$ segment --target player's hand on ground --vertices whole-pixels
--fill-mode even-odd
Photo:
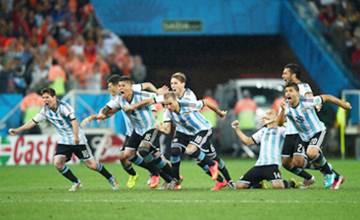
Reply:
[[[14,135],[18,134],[18,133],[17,129],[13,128],[10,128],[8,131],[8,132],[10,135]]]
[[[238,120],[236,120],[232,122],[231,125],[233,129],[234,129],[238,128],[240,124]]]

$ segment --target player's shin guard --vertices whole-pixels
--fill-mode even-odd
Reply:
[[[136,171],[135,170],[132,166],[131,164],[127,164],[121,163],[123,168],[129,175],[134,176],[136,175]]]
[[[180,178],[180,174],[179,172],[181,160],[181,155],[182,153],[180,148],[174,147],[172,148],[171,149],[171,155],[170,159],[172,166],[172,176],[177,179],[179,180]]]
[[[112,176],[112,174],[108,172],[106,168],[100,163],[98,163],[96,169],[97,171],[107,179],[110,179]]]
[[[69,168],[69,167],[65,165],[62,169],[58,169],[58,170],[63,176],[69,180],[74,183],[79,183],[79,181],[77,177],[75,177],[75,176]]]
[[[215,160],[217,160],[219,165],[219,167],[218,168],[226,180],[226,181],[230,181],[231,179],[230,175],[225,165],[225,163],[222,159],[217,157]]]
[[[319,169],[321,173],[325,175],[327,174],[331,174],[333,173],[332,170],[322,152],[320,151],[319,153],[311,162],[315,167]]]
[[[311,179],[312,177],[312,175],[304,170],[303,168],[293,167],[289,168],[284,166],[285,169],[294,174],[298,176],[302,177],[307,180]]]
[[[129,162],[130,161],[143,168],[147,169],[151,174],[156,173],[160,172],[159,171],[159,169],[154,166],[150,164],[145,163],[144,159],[142,157],[135,154],[132,158],[129,158]]]
[[[205,154],[206,153],[202,152],[199,148],[196,148],[195,152],[191,153],[189,156],[194,159],[198,161],[198,162],[202,167],[206,165],[211,166],[215,165],[214,164],[214,161],[210,160]]]

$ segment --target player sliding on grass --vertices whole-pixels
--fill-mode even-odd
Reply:
[[[15,135],[32,128],[38,123],[46,120],[55,127],[60,138],[57,144],[54,159],[54,164],[57,169],[62,175],[73,183],[69,191],[77,191],[81,186],[80,180],[76,177],[65,163],[70,160],[73,153],[80,159],[83,160],[87,167],[98,172],[108,180],[114,190],[118,190],[118,184],[114,176],[106,170],[106,168],[101,164],[96,162],[88,145],[87,140],[81,128],[79,128],[77,121],[75,117],[73,108],[68,104],[57,99],[55,90],[50,88],[46,88],[41,91],[42,98],[44,101],[45,105],[37,115],[32,120],[18,128],[10,128],[8,132],[12,135]]]
[[[278,126],[276,111],[270,109],[266,111],[265,115],[262,119],[265,126],[249,137],[242,132],[239,127],[240,124],[237,120],[233,121],[231,125],[242,142],[247,145],[251,145],[255,144],[260,145],[260,150],[258,159],[254,167],[249,170],[236,184],[236,189],[260,188],[260,182],[264,181],[271,181],[273,188],[283,189],[284,188],[292,188],[297,187],[297,183],[294,181],[289,181],[283,180],[279,168],[281,161],[281,151],[285,136],[285,127],[281,126]]]

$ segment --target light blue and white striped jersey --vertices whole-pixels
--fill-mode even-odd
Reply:
[[[178,101],[180,108],[179,113],[172,112],[167,109],[164,114],[164,122],[171,121],[176,125],[176,131],[189,135],[194,135],[201,131],[208,130],[212,128],[211,124],[210,124],[200,112],[204,105],[202,100],[194,101],[187,101]]]
[[[67,103],[57,100],[58,105],[56,111],[51,110],[46,104],[37,115],[33,118],[34,123],[38,123],[46,120],[55,127],[59,136],[58,144],[74,145],[74,138],[72,126],[71,121],[76,120],[73,108]],[[87,144],[87,140],[83,131],[80,127],[78,132],[80,144]]]
[[[153,129],[155,126],[155,117],[152,111],[153,107],[151,106],[144,106],[142,107],[137,109],[131,112],[126,113],[127,117],[128,116],[131,123],[130,123],[137,134],[141,135],[145,134],[148,130]],[[106,105],[111,108],[114,109],[123,109],[125,106],[130,107],[130,105],[137,103],[145,99],[155,98],[153,93],[146,92],[142,91],[141,92],[133,91],[133,96],[131,101],[129,102],[126,100],[121,96],[120,95],[109,101]]]
[[[300,97],[304,97],[308,94],[311,93],[312,95],[312,90],[309,84],[301,82],[301,83],[296,84],[298,85]],[[296,128],[292,123],[288,122],[285,123],[286,131],[286,135],[290,135],[297,134],[299,133]]]
[[[310,97],[306,98],[304,97],[300,97],[299,104],[295,108],[291,107],[287,102],[286,107],[285,114],[287,119],[297,130],[300,137],[303,141],[308,141],[317,133],[326,130],[324,123],[320,121],[317,115],[316,111],[314,107],[322,104],[322,99],[319,95],[314,97]]]
[[[258,159],[256,162],[255,166],[275,165],[273,164],[280,165],[281,163],[281,154],[283,145],[285,138],[285,132],[286,128],[281,126],[281,127],[270,128],[264,127],[252,135],[252,138],[257,145],[260,145],[260,150]]]
[[[197,99],[196,95],[195,94],[191,89],[187,88],[185,88],[184,94],[180,97],[178,97],[178,100],[185,101],[196,101]]]

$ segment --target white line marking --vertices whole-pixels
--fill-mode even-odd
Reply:
[[[150,200],[127,199],[81,199],[77,200],[65,199],[39,199],[23,200],[25,199],[18,200],[9,199],[5,200],[0,200],[0,204],[29,203],[50,203],[54,202],[67,203],[109,203],[109,202],[116,203],[156,203],[160,204],[169,203],[180,203],[195,204],[193,203],[202,204],[200,203],[208,204],[212,204],[216,203],[220,204],[222,203],[226,204],[230,203],[245,204],[258,204],[262,203],[275,204],[305,204],[303,203],[310,204],[359,204],[359,201],[331,201],[327,200],[323,201],[315,200],[317,201],[311,201],[289,200],[210,200],[203,200],[199,199],[191,200],[182,200],[176,199],[172,200],[170,199],[162,200],[164,199],[159,200],[149,199]]]

